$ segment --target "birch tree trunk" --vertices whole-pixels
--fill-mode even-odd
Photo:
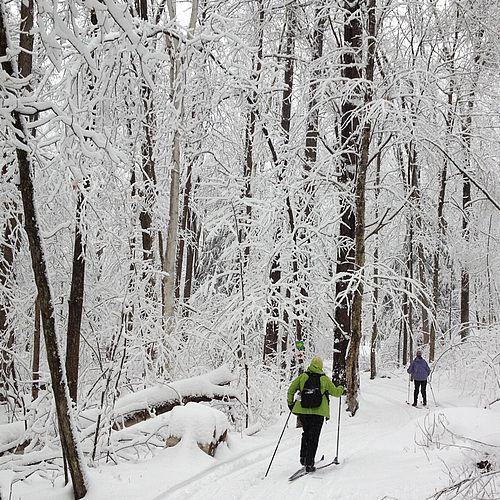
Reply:
[[[167,232],[167,239],[163,265],[165,276],[163,283],[163,298],[164,316],[167,332],[171,333],[174,312],[176,269],[176,257],[179,219],[180,181],[181,159],[181,125],[184,115],[183,92],[184,92],[183,83],[187,66],[187,58],[181,54],[182,47],[179,40],[167,36],[167,45],[169,49],[170,67],[171,98],[176,112],[176,122],[172,144],[172,163],[170,184],[169,217]],[[198,13],[198,0],[192,0],[191,15],[188,30],[188,39],[192,38],[196,25]],[[167,0],[168,11],[171,19],[176,19],[176,0]]]

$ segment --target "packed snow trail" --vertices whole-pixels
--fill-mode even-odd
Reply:
[[[222,500],[383,500],[424,500],[463,477],[463,473],[481,476],[474,464],[488,456],[498,463],[500,459],[500,404],[487,409],[476,407],[478,401],[471,396],[467,399],[462,387],[456,387],[446,378],[432,382],[438,406],[430,393],[428,397],[429,407],[417,409],[406,403],[408,394],[408,379],[403,370],[389,378],[369,379],[369,373],[361,373],[360,407],[355,417],[350,417],[342,403],[338,465],[332,465],[289,483],[288,479],[299,467],[300,429],[295,428],[295,417],[290,419],[268,475],[264,476],[287,417],[286,413],[273,425],[251,436],[230,433],[227,444],[218,447],[215,458],[208,456],[191,440],[182,441],[176,446],[155,451],[151,458],[125,461],[115,465],[104,465],[89,469],[90,487],[86,500]],[[24,481],[15,483],[10,491],[10,475],[14,472],[4,471],[0,475],[0,490],[11,500],[70,500],[72,496],[71,485],[64,486],[61,475],[53,483],[35,473]],[[326,464],[336,457],[338,399],[331,398],[332,419],[323,426],[317,456],[324,455]],[[500,483],[495,476],[489,489],[500,494]],[[431,443],[439,435],[440,447]]]
[[[228,460],[232,449],[238,449],[242,444],[233,437],[229,443],[229,449],[221,450],[224,463],[171,487],[154,500],[176,500],[187,499],[198,500],[217,499],[226,500],[281,499],[285,500],[315,498],[319,497],[340,500],[366,500],[386,498],[405,500],[422,500],[438,489],[447,485],[448,475],[443,469],[441,460],[426,453],[415,441],[423,419],[436,410],[433,399],[429,398],[431,406],[420,411],[407,404],[407,377],[383,378],[371,380],[363,373],[360,409],[352,419],[343,407],[341,413],[339,463],[305,476],[291,483],[287,479],[300,466],[298,459],[301,431],[295,428],[295,419],[291,419],[267,478],[264,477],[273,449],[287,415],[283,416],[279,423],[261,432],[261,438],[269,441],[268,454],[253,452],[243,464],[240,457],[234,461]],[[331,461],[335,457],[338,413],[338,400],[331,398],[332,419],[324,425],[317,456],[324,454],[327,461]]]

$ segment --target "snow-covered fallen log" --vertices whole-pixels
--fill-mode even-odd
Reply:
[[[112,417],[114,430],[116,430],[136,424],[157,415],[165,413],[180,405],[184,405],[190,402],[207,402],[212,400],[239,399],[239,392],[229,387],[230,382],[234,380],[234,376],[227,366],[222,366],[206,374],[155,386],[119,398],[116,402]],[[84,427],[95,423],[97,419],[97,411],[86,411],[80,418]]]
[[[154,454],[155,449],[175,446],[179,444],[189,447],[197,446],[208,455],[213,456],[218,445],[226,441],[229,423],[225,413],[204,404],[188,402],[185,406],[176,406],[171,411],[115,432],[111,436],[109,451],[124,459],[138,458],[146,453]]]

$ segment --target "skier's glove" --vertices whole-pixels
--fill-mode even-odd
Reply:
[[[288,407],[291,412],[293,411],[294,405],[295,404],[289,404]]]

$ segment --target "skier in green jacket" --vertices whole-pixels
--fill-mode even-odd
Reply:
[[[307,472],[311,472],[315,470],[314,463],[322,426],[325,418],[330,419],[329,396],[340,397],[344,391],[343,385],[336,386],[323,372],[323,361],[321,357],[314,356],[307,370],[292,381],[287,394],[287,401],[290,411],[299,416],[303,428],[300,453],[300,461],[301,465],[305,466]],[[309,376],[319,376],[319,385],[321,393],[321,403],[316,407],[311,408],[309,407],[304,408],[299,400],[294,401],[295,392],[302,391]]]

